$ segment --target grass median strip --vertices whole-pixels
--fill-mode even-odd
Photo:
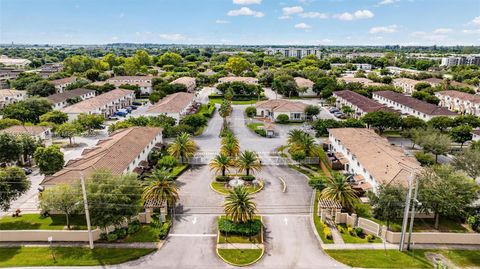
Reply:
[[[96,248],[92,250],[88,248],[74,247],[56,247],[52,248],[42,247],[6,247],[0,249],[0,267],[37,266],[91,266],[100,265],[117,264],[136,259],[157,250],[155,249],[132,249],[110,248]]]
[[[415,251],[415,255],[413,256],[406,252],[401,252],[397,250],[325,250],[331,257],[340,262],[352,267],[371,268],[433,268],[432,264],[427,260],[422,251]]]
[[[258,261],[262,257],[263,253],[263,249],[217,249],[218,254],[224,261],[233,265],[240,266],[245,266],[250,265]]]

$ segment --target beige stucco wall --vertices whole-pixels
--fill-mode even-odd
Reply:
[[[451,233],[429,232],[424,232],[422,233],[412,233],[412,242],[419,244],[463,244],[480,245],[480,233]],[[392,243],[398,244],[400,241],[401,233],[395,232],[387,231],[385,235],[387,242]]]
[[[21,241],[30,242],[48,242],[48,237],[52,237],[54,242],[64,241],[75,242],[88,242],[88,230],[7,230],[9,231],[2,230],[0,233],[0,242],[17,242]],[[99,228],[98,229],[92,230],[93,240],[98,240],[101,232]]]

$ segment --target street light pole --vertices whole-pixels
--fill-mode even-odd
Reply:
[[[89,211],[85,185],[83,174],[84,173],[80,173],[80,179],[82,190],[84,206],[85,213],[87,225],[88,232],[89,242],[90,249],[94,249],[93,239],[91,227]]]
[[[408,215],[410,207],[411,195],[412,195],[413,179],[413,172],[409,178],[409,189],[407,193],[406,201],[405,205],[403,221],[402,226],[402,230],[401,234],[399,250],[401,251],[405,250],[404,249],[405,238],[406,232],[408,221]]]

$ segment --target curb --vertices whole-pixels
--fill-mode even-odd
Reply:
[[[283,184],[283,188],[282,192],[285,193],[287,189],[287,185],[285,181],[282,177],[278,177],[282,183]]]
[[[249,263],[243,264],[236,264],[229,261],[228,261],[222,257],[219,253],[218,248],[216,248],[216,253],[219,258],[224,262],[231,265],[239,267],[243,267],[252,265],[258,262],[263,256],[265,252],[264,248],[261,249],[262,251],[260,256],[255,260]]]

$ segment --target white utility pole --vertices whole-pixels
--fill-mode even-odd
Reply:
[[[84,206],[85,213],[87,225],[88,232],[89,242],[90,249],[94,249],[93,239],[91,227],[89,211],[85,184],[84,180],[83,173],[80,173],[80,178],[82,190]]]
[[[415,177],[414,179],[415,183],[415,189],[414,194],[412,207],[411,212],[409,232],[407,244],[407,250],[410,250],[410,246],[413,228],[415,215],[415,207],[417,202],[418,190],[419,186],[418,181]]]
[[[405,238],[406,232],[408,221],[408,215],[410,207],[411,195],[412,195],[413,179],[413,172],[412,174],[409,178],[409,189],[407,194],[404,212],[404,214],[400,242],[399,250],[401,251],[405,250],[404,249]]]

